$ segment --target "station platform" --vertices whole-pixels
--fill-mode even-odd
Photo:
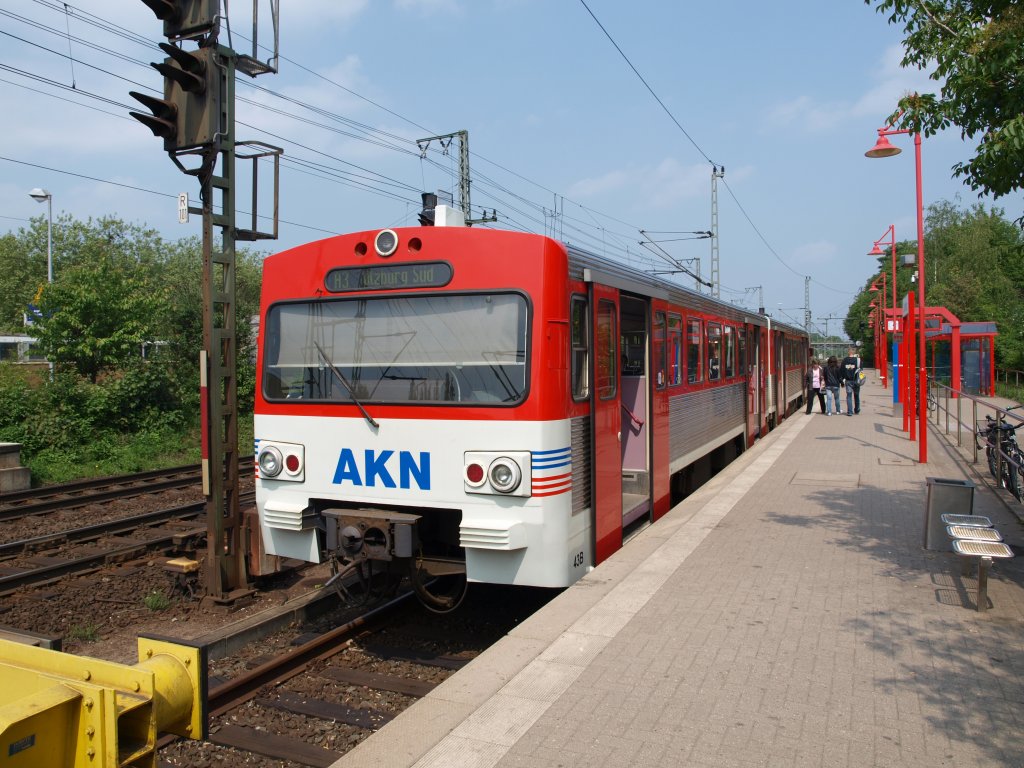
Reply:
[[[928,477],[975,482],[973,512],[987,516],[1018,554],[1024,553],[1024,530],[1004,492],[984,483],[985,460],[971,468],[969,434],[959,455],[933,426],[928,436],[928,464],[918,464],[918,443],[907,439],[890,391],[871,378],[862,389],[862,414],[830,416],[798,412],[612,557],[419,702],[334,764],[338,767],[519,768],[822,766],[1020,766],[1024,757],[1024,557],[996,562],[988,578],[989,611],[976,611],[976,574],[963,575],[955,553],[923,549]]]

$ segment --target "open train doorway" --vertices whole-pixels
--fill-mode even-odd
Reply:
[[[620,344],[621,364],[621,450],[622,472],[622,524],[624,536],[651,520],[651,438],[649,426],[650,405],[649,304],[646,299],[622,294],[620,301],[621,340]]]

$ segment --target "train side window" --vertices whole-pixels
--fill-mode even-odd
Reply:
[[[603,400],[611,399],[617,395],[617,382],[618,362],[616,358],[616,341],[617,337],[616,322],[616,307],[614,302],[602,300],[598,304],[596,323],[595,364],[596,362],[595,383],[597,396]]]
[[[654,334],[653,341],[654,353],[653,369],[655,373],[655,388],[664,389],[667,381],[666,362],[666,319],[665,312],[654,312]]]
[[[572,396],[574,400],[583,400],[589,397],[589,309],[586,298],[574,296],[571,301],[571,334],[570,349],[571,359],[570,363]]]
[[[726,378],[732,378],[736,373],[735,359],[736,353],[736,330],[731,326],[724,326],[724,374]]]
[[[702,323],[700,319],[688,318],[687,323],[687,376],[689,384],[703,381],[702,358],[703,336],[702,331]]]
[[[722,373],[722,326],[718,323],[708,323],[707,328],[707,343],[708,381],[716,381],[721,379]]]
[[[669,344],[667,366],[667,376],[669,385],[678,385],[682,383],[683,368],[682,347],[682,318],[678,315],[668,314]]]

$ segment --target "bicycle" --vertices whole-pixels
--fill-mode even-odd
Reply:
[[[990,472],[993,477],[1017,499],[1021,500],[1022,488],[1024,488],[1024,453],[1017,444],[1014,425],[1004,423],[1001,415],[998,419],[986,414],[986,425],[978,427],[979,448],[984,447]],[[1007,409],[1007,412],[1023,406],[1018,405]],[[999,436],[997,446],[997,433]]]

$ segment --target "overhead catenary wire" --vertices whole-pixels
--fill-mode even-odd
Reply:
[[[586,217],[580,218],[532,201],[475,168],[473,174],[474,188],[480,195],[477,200],[500,202],[510,215],[502,214],[502,221],[525,231],[545,231],[549,219],[557,218],[565,234],[585,247],[629,260],[641,258],[642,254],[629,248],[635,237],[625,232],[615,232],[608,224],[613,221],[628,230],[637,231],[639,227],[561,196]],[[420,187],[380,174],[304,144],[267,132],[279,140],[318,154],[329,162],[290,158],[286,164],[290,173],[318,174],[320,178],[413,205]],[[254,91],[278,99],[347,127],[339,128],[282,110],[269,104],[242,96],[238,99],[254,109],[266,110],[320,130],[325,130],[400,153],[413,154],[413,141],[359,122],[241,79],[240,82]],[[69,33],[68,8],[73,9],[76,21],[152,51],[156,46],[150,39],[73,5],[45,0],[34,0],[35,4],[63,15],[66,30],[52,28],[9,12],[4,15],[24,22],[87,49],[147,68],[146,62]],[[426,127],[287,57],[281,58],[289,64],[425,132],[431,132]],[[474,151],[474,158],[558,198],[558,193]],[[84,95],[121,108],[127,106],[97,93],[93,95],[51,79],[40,80],[48,86]],[[623,57],[666,112],[665,105],[603,27],[604,31]],[[75,58],[78,64],[151,90],[157,90]],[[27,41],[52,55],[70,59],[70,55]],[[711,161],[672,115],[673,120],[706,160]],[[345,165],[367,175],[331,167],[332,163]],[[32,74],[14,69],[15,75],[32,78]],[[442,165],[431,158],[427,161],[440,171]],[[242,123],[255,130],[264,131],[251,123]],[[69,102],[95,109],[78,101]],[[68,101],[61,96],[47,95]],[[736,290],[722,287],[739,295]]]
[[[625,53],[587,4],[585,0],[579,0],[584,8],[615,48],[623,59],[662,109],[676,126],[704,159],[715,168],[723,167],[712,160],[706,152],[701,148],[669,109]],[[757,236],[773,255],[784,267],[798,276],[803,277],[800,273],[784,261],[763,235],[740,203],[734,192],[726,185],[730,195]],[[845,291],[831,287],[814,280],[818,286],[843,294],[853,295],[854,291]]]

